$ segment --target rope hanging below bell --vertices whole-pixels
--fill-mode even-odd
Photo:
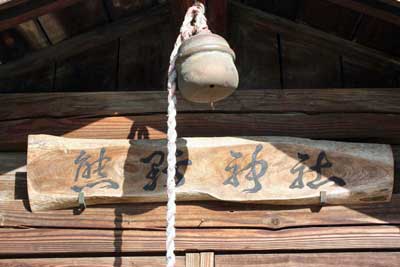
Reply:
[[[176,142],[177,138],[176,125],[176,89],[178,80],[179,89],[183,97],[190,101],[200,103],[212,103],[220,100],[232,94],[237,87],[239,82],[238,73],[234,64],[235,54],[225,39],[211,32],[208,28],[204,5],[196,1],[194,5],[188,9],[186,14],[173,50],[170,57],[170,64],[168,72],[168,81],[167,85],[168,93],[168,130],[167,134],[168,140],[168,147],[167,192],[168,196],[167,213],[167,236],[166,240],[167,260],[167,267],[174,267],[176,262],[174,251],[175,251],[175,238],[176,234],[175,230],[176,198],[175,185],[176,163]]]

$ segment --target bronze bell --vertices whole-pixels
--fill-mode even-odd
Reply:
[[[227,41],[222,37],[218,35],[210,33],[200,33],[183,42],[179,50],[176,64],[178,80],[178,86],[182,96],[187,100],[198,103],[212,103],[223,99],[232,94],[237,88],[239,81],[239,76],[234,63],[235,57],[235,53],[230,47]]]

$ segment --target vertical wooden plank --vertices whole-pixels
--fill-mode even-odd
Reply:
[[[354,29],[358,21],[361,14],[355,11],[347,9],[343,7],[334,4],[328,1],[314,0],[304,0],[304,3],[301,17],[303,22],[311,26],[322,30],[326,32],[333,33],[339,36],[347,39],[351,39]]]
[[[96,91],[107,90],[111,90],[115,89],[116,79],[117,58],[118,46],[118,40],[116,40],[93,49],[88,50],[58,62],[57,65],[55,87],[57,91],[79,91],[83,90],[88,91],[92,90]]]
[[[229,25],[229,42],[236,54],[236,65],[238,69],[240,79],[239,88],[242,89],[275,89],[281,87],[280,77],[279,56],[278,52],[277,33],[263,27],[261,23],[257,24],[251,23],[241,16],[240,12],[231,12],[231,21]]]
[[[185,258],[185,266],[188,267],[200,267],[200,254],[198,253],[186,253]]]
[[[39,21],[52,43],[55,44],[76,35],[94,28],[95,27],[107,23],[107,17],[101,0],[85,0],[61,10],[44,15],[38,18]]]
[[[208,1],[207,4],[207,15],[210,29],[215,33],[216,33],[225,37],[227,32],[227,15],[228,17],[227,11],[228,1],[226,0],[220,0],[216,1]]]
[[[169,56],[173,47],[174,42],[172,38],[171,28],[168,22],[168,18],[166,18],[165,23],[161,23],[156,25],[150,25],[135,33],[122,37],[120,42],[119,65],[119,89],[124,90],[159,90],[166,87],[166,80],[169,61]]]
[[[54,63],[49,61],[49,64],[40,68],[32,69],[28,69],[18,73],[12,73],[8,76],[0,79],[1,88],[0,89],[0,93],[11,93],[34,92],[49,92],[53,91],[54,69]]]
[[[282,60],[283,80],[284,88],[292,89],[311,88],[338,88],[342,87],[341,64],[340,55],[323,48],[323,43],[317,41],[311,40],[306,37],[283,33],[281,36]]]
[[[128,16],[141,11],[152,6],[156,5],[158,2],[157,0],[104,0],[107,7],[110,13],[111,17],[112,20],[116,20],[120,18]]]
[[[300,5],[302,4],[303,0],[273,0],[268,1],[250,0],[244,0],[244,3],[255,8],[265,11],[269,13],[275,14],[292,20],[296,19],[297,15],[297,11]]]
[[[355,55],[351,57],[345,56],[342,57],[343,75],[344,88],[378,88],[376,87],[385,88],[394,88],[398,86],[396,79],[396,73],[392,65],[374,61],[368,58],[360,58]]]
[[[400,57],[400,27],[390,23],[377,18],[372,17],[364,16],[360,24],[355,37],[356,42],[369,47]],[[400,21],[400,17],[398,20]]]
[[[200,267],[214,267],[214,252],[201,252],[200,255]]]

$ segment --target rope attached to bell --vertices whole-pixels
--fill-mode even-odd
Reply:
[[[167,267],[175,267],[176,260],[174,252],[175,250],[175,239],[176,233],[175,229],[176,199],[176,194],[175,190],[176,184],[175,180],[176,170],[176,142],[177,138],[176,125],[176,106],[177,102],[176,95],[176,79],[177,81],[176,62],[178,52],[182,42],[201,32],[210,32],[207,25],[207,20],[205,16],[205,8],[203,4],[196,1],[194,5],[188,9],[186,14],[173,50],[170,57],[170,63],[168,73],[168,81],[167,85],[168,93],[168,121],[167,119],[168,130],[167,134],[168,140],[168,155],[167,159],[168,163],[167,176],[167,193],[168,197],[167,210],[167,227],[166,231],[167,235],[166,242],[166,249]]]

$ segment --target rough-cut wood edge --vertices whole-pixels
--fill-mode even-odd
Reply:
[[[307,207],[287,207],[283,211],[281,207],[274,207],[266,205],[253,205],[216,202],[187,203],[178,205],[177,227],[224,227],[263,228],[280,229],[290,227],[320,225],[400,224],[400,196],[395,194],[391,203],[367,206],[331,207],[325,207],[320,210]],[[109,229],[118,228],[128,229],[163,228],[165,224],[164,216],[165,212],[164,204],[160,203],[133,205],[129,204],[100,206],[86,209],[80,216],[73,216],[74,210],[55,211],[32,214],[29,209],[26,187],[26,153],[0,153],[0,186],[2,190],[0,194],[0,225],[4,227],[26,227],[97,228]],[[399,192],[398,183],[400,176],[400,146],[392,146],[395,160],[395,180],[398,184],[394,192]]]
[[[253,254],[231,255],[216,255],[215,264],[219,267],[240,267],[244,266],[261,267],[296,267],[300,266],[305,267],[321,267],[332,266],[361,267],[359,266],[368,267],[384,266],[387,267],[397,267],[400,260],[400,252],[348,252],[344,253],[311,253],[303,254],[297,253],[287,254]]]
[[[145,267],[165,267],[165,257],[159,256],[145,256],[123,257],[103,257],[86,257],[64,258],[45,258],[37,259],[33,258],[17,259],[0,259],[0,267],[19,267],[23,266],[30,267],[64,267],[68,266],[91,267],[95,266],[98,267],[108,267],[112,266],[119,267],[132,267],[136,266]],[[185,256],[176,256],[176,267],[185,267]]]
[[[194,164],[185,171],[186,183],[176,190],[177,201],[201,201],[214,200],[236,202],[259,203],[279,205],[321,205],[320,190],[325,190],[325,204],[330,205],[371,204],[379,202],[390,202],[393,190],[394,178],[394,161],[391,145],[310,140],[303,138],[262,136],[254,137],[241,136],[237,137],[181,138],[177,140],[177,148],[187,152]],[[133,203],[164,202],[166,190],[144,191],[139,180],[145,176],[140,170],[140,164],[132,163],[129,168],[133,169],[123,176],[123,171],[127,154],[135,162],[153,152],[155,147],[166,146],[166,140],[142,140],[136,141],[120,139],[91,139],[67,138],[48,135],[28,135],[28,156],[27,160],[28,192],[32,212],[77,207],[77,193],[69,189],[75,184],[70,175],[74,175],[70,167],[74,159],[73,154],[83,149],[90,154],[91,149],[107,148],[109,157],[116,160],[104,171],[117,182],[121,178],[119,189],[85,190],[86,205],[121,203]],[[336,164],[352,164],[341,168],[346,170],[345,188],[334,186],[323,187],[318,190],[307,190],[293,191],[289,186],[293,181],[288,170],[292,167],[284,164],[285,159],[296,165],[298,150],[309,149],[310,158],[316,158],[320,151],[324,151],[328,154],[336,153]],[[247,195],[240,192],[247,187],[238,187],[238,191],[220,187],[225,179],[220,172],[227,166],[223,163],[218,165],[218,161],[228,162],[232,159],[229,155],[229,150],[240,151],[240,147],[256,145],[264,146],[264,153],[258,157],[266,160],[270,176],[267,183],[261,181],[259,193]],[[202,161],[204,153],[219,155]],[[130,178],[134,189],[125,190]],[[205,187],[197,183],[197,179],[202,179],[202,184],[209,184]],[[371,168],[371,173],[365,172],[366,168]],[[196,160],[203,162],[199,165],[195,164]],[[287,168],[287,172],[281,172],[282,168]],[[225,156],[218,152],[225,151]],[[50,160],[48,152],[53,155]],[[281,160],[274,161],[275,156]],[[111,152],[114,148],[119,152]]]
[[[249,230],[239,229],[178,229],[176,239],[176,251],[218,251],[222,252],[235,251],[278,251],[299,250],[297,251],[348,249],[368,250],[373,249],[400,249],[400,232],[398,226],[354,226],[350,227],[316,227],[289,229],[277,231],[254,229]],[[97,230],[47,229],[5,229],[0,229],[0,256],[20,255],[61,254],[66,256],[75,253],[111,253],[118,251],[125,253],[144,252],[163,252],[165,245],[165,231],[150,231],[128,230],[122,231]]]
[[[192,103],[182,99],[178,92],[178,111],[187,113],[203,111],[208,112],[271,112],[280,113],[289,112],[322,113],[340,112],[353,113],[357,112],[384,113],[400,114],[400,88],[387,89],[381,88],[374,89],[317,89],[283,90],[270,89],[262,90],[238,90],[230,97],[220,102],[215,103],[214,110],[208,105]],[[44,117],[58,118],[75,116],[84,117],[125,115],[142,114],[165,113],[167,108],[167,97],[165,91],[143,91],[139,92],[106,92],[50,93],[5,94],[0,97],[0,121]]]
[[[400,61],[385,53],[371,48],[366,47],[356,43],[335,36],[313,28],[306,25],[299,24],[272,14],[267,13],[245,5],[235,0],[232,0],[230,6],[231,10],[230,17],[233,20],[240,18],[239,21],[246,21],[249,23],[263,27],[273,32],[286,33],[304,39],[311,40],[315,40],[317,44],[325,49],[338,52],[343,55],[352,56],[356,55],[361,56],[370,60],[376,60],[378,64],[385,63],[391,63],[395,69],[400,69]]]
[[[180,137],[244,136],[284,136],[301,137],[314,139],[353,140],[368,142],[377,142],[393,144],[400,144],[400,115],[363,113],[331,113],[311,115],[296,113],[275,114],[253,113],[238,114],[216,113],[178,113],[177,120],[177,129]],[[26,151],[27,138],[28,134],[45,134],[75,138],[116,139],[159,139],[166,138],[166,119],[165,114],[156,114],[158,115],[95,118],[44,118],[6,121],[0,122],[0,151]]]

